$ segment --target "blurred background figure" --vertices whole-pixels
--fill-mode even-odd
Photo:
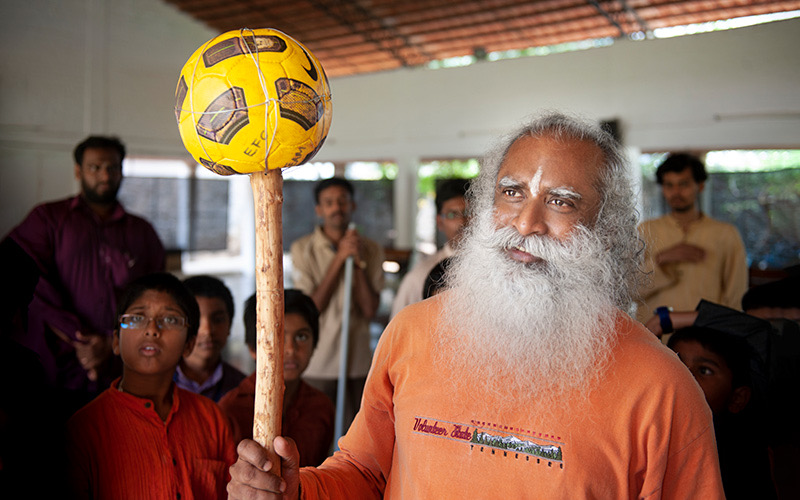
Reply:
[[[290,437],[297,443],[300,459],[300,466],[319,465],[327,456],[332,443],[334,430],[334,407],[330,399],[323,393],[304,382],[301,377],[307,367],[319,338],[319,313],[312,300],[298,290],[288,289],[284,293],[284,378],[285,386],[282,419],[282,435]],[[256,373],[253,373],[220,400],[219,405],[229,418],[236,443],[245,438],[252,439],[253,431]],[[256,320],[256,296],[252,295],[246,302],[244,311],[245,339],[251,355],[255,360],[257,343]]]
[[[197,300],[200,311],[200,321],[197,338],[191,353],[183,357],[175,373],[175,381],[182,388],[208,397],[217,402],[226,393],[237,386],[246,376],[240,371],[222,359],[222,354],[229,336],[234,315],[234,305],[231,292],[220,279],[211,276],[203,275],[188,278],[183,282]]]
[[[698,198],[705,186],[707,175],[703,163],[696,157],[686,154],[672,154],[657,168],[656,177],[670,211],[667,215],[643,222],[639,227],[640,236],[645,242],[645,268],[651,272],[650,279],[640,289],[641,301],[638,306],[637,319],[646,322],[657,308],[662,307],[678,310],[691,310],[703,299],[737,309],[748,284],[748,274],[745,249],[741,238],[735,226],[712,219],[701,211]]]
[[[403,307],[423,299],[423,286],[428,275],[434,266],[443,259],[452,256],[467,221],[467,209],[466,194],[470,181],[466,179],[447,179],[437,188],[435,201],[437,210],[436,221],[438,230],[443,233],[446,239],[445,245],[433,255],[423,257],[404,277],[400,284],[392,306],[391,317],[395,316]]]

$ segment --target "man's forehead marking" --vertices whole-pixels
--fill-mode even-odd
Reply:
[[[534,175],[529,182],[529,189],[532,197],[538,196],[541,184],[541,180],[543,174],[541,166],[536,171]]]

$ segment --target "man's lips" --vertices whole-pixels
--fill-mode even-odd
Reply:
[[[145,356],[154,356],[161,352],[161,348],[153,344],[147,343],[149,344],[143,344],[139,349],[139,353]]]
[[[542,259],[529,253],[520,247],[516,246],[507,248],[506,251],[510,258],[516,261],[527,264],[538,262],[542,261]]]

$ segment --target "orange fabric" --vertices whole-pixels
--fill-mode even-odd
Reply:
[[[458,386],[442,378],[449,364],[435,357],[432,336],[447,335],[458,346],[458,332],[438,332],[435,322],[447,292],[404,309],[382,335],[368,379],[361,410],[345,437],[339,442],[341,450],[317,469],[301,469],[301,485],[304,498],[332,498],[443,499],[488,498],[580,499],[585,498],[724,499],[710,412],[700,389],[684,365],[639,324],[621,313],[618,322],[619,342],[613,351],[608,370],[581,411],[552,409],[549,416],[537,411],[534,402],[502,389],[480,392],[467,372]]]
[[[318,465],[328,457],[330,446],[333,440],[335,409],[330,399],[322,392],[301,381],[295,400],[286,410],[282,416],[281,435],[292,438],[298,446],[301,466]],[[218,403],[220,408],[229,420],[234,438],[234,442],[238,443],[241,439],[252,439],[256,382],[256,373],[253,373],[237,387],[227,393]]]
[[[118,391],[119,378],[112,386],[73,416],[67,424],[70,480],[77,498],[108,499],[173,499],[190,500],[226,498],[226,486],[229,479],[228,468],[236,459],[234,443],[222,413],[213,401],[174,386],[172,409],[165,423],[154,411],[151,401]]]

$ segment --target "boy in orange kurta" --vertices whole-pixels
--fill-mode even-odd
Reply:
[[[108,389],[70,419],[67,430],[70,482],[74,497],[100,499],[143,498],[214,499],[224,498],[229,466],[235,459],[234,443],[223,416],[212,400],[176,387],[171,380],[181,356],[191,352],[198,327],[199,317],[197,302],[176,277],[166,273],[157,273],[140,278],[130,285],[119,306],[119,324],[113,336],[113,352],[123,358],[123,375]]]

